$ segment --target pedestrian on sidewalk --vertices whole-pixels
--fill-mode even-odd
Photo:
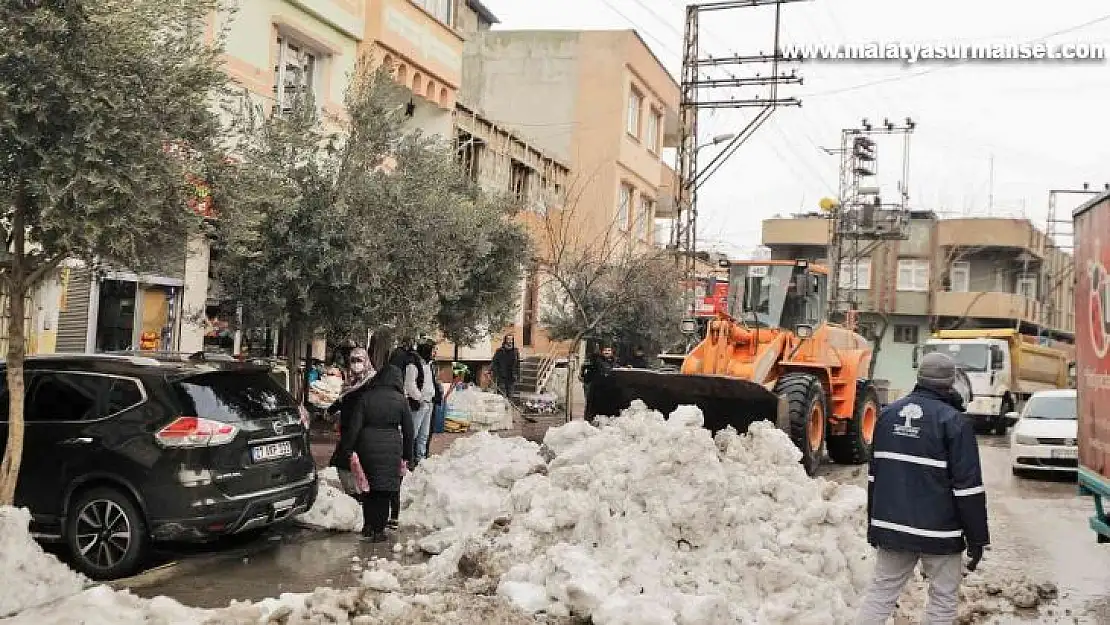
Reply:
[[[368,353],[364,348],[354,348],[348,357],[348,370],[343,383],[341,393],[325,411],[330,415],[338,415],[338,430],[341,436],[344,429],[351,429],[355,407],[370,380],[374,377],[375,371]],[[349,456],[343,454],[341,444],[338,442],[329,464],[338,470],[346,493],[353,495],[358,495],[351,471]]]
[[[427,457],[429,448],[431,425],[437,397],[442,401],[441,393],[437,392],[438,382],[432,368],[436,349],[435,343],[431,341],[424,341],[417,348],[418,363],[420,367],[419,381],[420,401],[419,411],[414,418],[415,436],[416,440],[415,461],[417,465]]]
[[[591,395],[597,382],[610,375],[616,366],[613,346],[607,343],[601,346],[599,352],[592,354],[584,367],[580,371],[579,378],[583,385],[583,391],[585,399],[585,411],[584,418],[592,424],[594,420],[594,403]]]
[[[521,357],[519,350],[515,346],[515,338],[511,335],[504,335],[501,347],[497,350],[492,359],[491,365],[494,381],[500,393],[511,400],[514,396],[516,382],[520,379]]]
[[[868,479],[868,541],[877,551],[874,579],[862,603],[858,621],[859,625],[883,625],[892,614],[903,588],[920,561],[929,585],[925,624],[950,625],[957,621],[958,589],[963,576],[962,552],[968,552],[968,570],[975,571],[989,542],[988,517],[977,441],[971,424],[961,413],[963,399],[951,391],[957,374],[954,361],[944,354],[932,353],[922,358],[913,392],[883,410],[874,431],[874,444]]]
[[[382,330],[373,336],[377,341],[371,348],[375,362],[381,362],[383,367],[366,386],[354,404],[349,422],[345,423],[341,433],[339,460],[349,466],[351,454],[357,453],[362,467],[368,479],[370,490],[362,496],[364,522],[363,539],[373,542],[386,542],[385,530],[392,515],[391,507],[394,501],[398,502],[402,478],[399,467],[413,458],[413,428],[412,415],[404,393],[404,378],[401,370],[391,364],[385,364],[389,341]]]

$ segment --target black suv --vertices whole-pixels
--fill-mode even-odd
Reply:
[[[31,510],[35,537],[65,541],[74,567],[96,580],[118,578],[135,572],[143,563],[152,540],[204,541],[281,522],[312,507],[317,493],[316,473],[309,445],[305,413],[262,366],[216,367],[194,363],[170,363],[142,357],[98,355],[30,356],[25,365],[25,444],[15,504]],[[0,393],[0,440],[7,440],[8,396],[6,380]]]

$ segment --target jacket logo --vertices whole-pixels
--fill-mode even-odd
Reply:
[[[911,403],[904,406],[899,412],[899,416],[903,418],[905,422],[894,426],[894,434],[906,437],[918,438],[920,434],[920,428],[913,425],[913,421],[923,418],[923,410],[919,405]]]

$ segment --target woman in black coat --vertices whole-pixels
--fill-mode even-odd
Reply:
[[[384,531],[390,514],[390,503],[399,493],[402,479],[401,464],[412,460],[414,443],[412,415],[403,391],[403,373],[394,365],[386,365],[367,385],[364,392],[358,394],[349,415],[344,417],[339,448],[340,460],[349,464],[351,453],[357,453],[371,490],[363,496],[364,537],[374,542],[384,542],[387,538]]]

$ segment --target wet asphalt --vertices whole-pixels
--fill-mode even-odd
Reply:
[[[1110,545],[1100,545],[1086,523],[1093,510],[1093,500],[1078,495],[1074,475],[1017,477],[1011,474],[1007,437],[980,435],[980,451],[988,494],[992,544],[980,566],[1014,574],[1027,574],[1037,581],[1053,581],[1059,586],[1058,613],[1086,615],[1085,622],[1110,623]],[[394,557],[393,544],[412,538],[402,531],[399,537],[384,544],[374,545],[360,542],[355,534],[312,531],[291,525],[258,535],[252,539],[206,546],[163,549],[156,567],[114,585],[148,598],[164,594],[190,606],[221,607],[233,600],[257,600],[287,592],[309,592],[320,586],[340,587],[357,583],[359,573],[352,568],[353,558]],[[866,486],[866,467],[832,465],[821,471],[824,477],[840,482]],[[416,562],[420,556],[402,556],[405,562]]]

